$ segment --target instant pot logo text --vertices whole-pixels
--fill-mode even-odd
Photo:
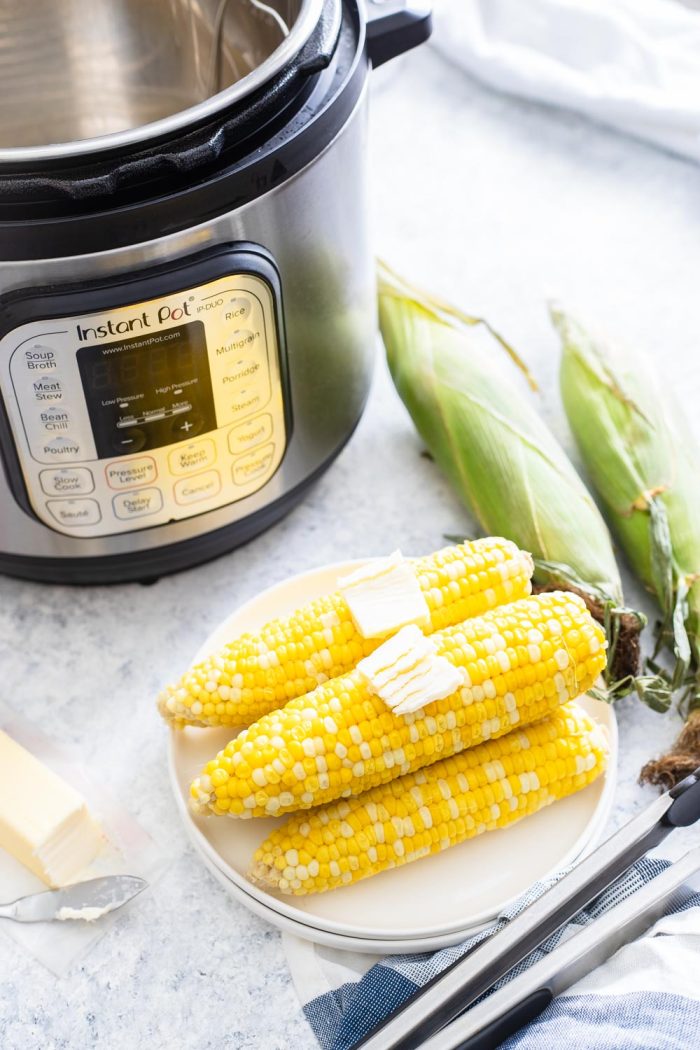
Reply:
[[[110,318],[103,323],[95,326],[88,326],[76,325],[77,334],[79,342],[90,342],[116,335],[138,332],[160,326],[169,321],[178,321],[191,316],[190,301],[183,301],[179,304],[165,304],[159,307],[155,313],[144,310],[132,317],[117,320]]]

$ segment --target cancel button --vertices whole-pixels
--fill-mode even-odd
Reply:
[[[161,510],[163,506],[163,499],[160,490],[156,488],[147,488],[119,494],[113,498],[113,506],[116,517],[122,519],[129,519],[151,515]]]
[[[174,494],[176,502],[181,505],[186,505],[208,499],[219,494],[221,487],[221,482],[219,472],[212,470],[204,473],[180,480],[174,485]]]

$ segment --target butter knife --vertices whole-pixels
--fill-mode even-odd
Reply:
[[[73,884],[61,889],[37,893],[0,906],[0,917],[18,922],[29,923],[57,921],[73,921],[92,922],[120,908],[141,893],[149,885],[144,879],[129,875],[116,875],[97,878]]]

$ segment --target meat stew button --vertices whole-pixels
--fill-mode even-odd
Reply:
[[[152,515],[161,510],[163,506],[163,498],[159,488],[148,488],[137,490],[133,490],[116,495],[113,499],[113,507],[116,517],[123,520]]]

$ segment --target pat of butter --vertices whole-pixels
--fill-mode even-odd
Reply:
[[[367,682],[371,691],[378,695],[397,714],[405,714],[413,712],[432,702],[454,694],[464,685],[463,672],[443,656],[439,655],[432,639],[424,635],[416,625],[410,625],[403,628],[371,654],[358,663],[357,669]]]
[[[6,734],[0,730],[0,845],[51,887],[60,887],[75,882],[95,858],[104,843],[101,831],[90,815],[85,800],[80,794]]]
[[[386,558],[377,559],[346,576],[339,578],[337,586],[348,605],[354,624],[363,638],[377,638],[389,635],[408,624],[430,625],[430,611],[414,570],[409,562],[404,559],[399,550]]]

